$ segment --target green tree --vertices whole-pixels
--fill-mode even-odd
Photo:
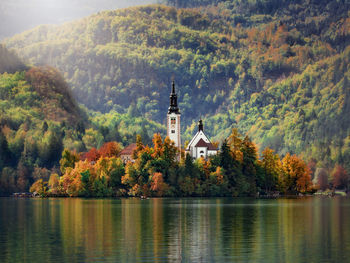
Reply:
[[[62,157],[59,162],[60,166],[60,170],[62,174],[65,174],[67,168],[69,167],[74,168],[76,162],[79,161],[80,158],[79,158],[78,154],[67,149],[65,149],[62,153]]]
[[[277,189],[279,175],[281,172],[281,163],[278,155],[274,154],[273,150],[269,148],[265,148],[262,154],[261,166],[263,170],[263,174],[264,176],[261,182],[261,188],[262,188],[267,192],[269,192]]]
[[[123,175],[124,177],[125,171],[124,165],[120,159],[115,159],[117,160],[113,160],[113,168],[110,174],[110,186],[115,189],[119,188],[122,186],[121,179]]]
[[[242,171],[245,178],[249,185],[249,187],[248,194],[254,196],[256,193],[256,178],[257,172],[256,168],[257,162],[257,149],[248,136],[246,136],[243,141],[241,150],[243,154]]]
[[[11,153],[9,150],[7,140],[2,131],[0,127],[0,174],[5,165],[5,164],[9,163],[11,158]]]

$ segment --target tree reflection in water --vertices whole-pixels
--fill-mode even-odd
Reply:
[[[1,198],[0,203],[0,262],[46,261],[88,262],[140,262],[144,261],[159,262],[284,262],[341,262],[350,257],[350,235],[348,222],[350,221],[350,200],[343,198],[326,199],[322,198],[287,199],[267,200],[245,199],[107,199],[23,199]]]

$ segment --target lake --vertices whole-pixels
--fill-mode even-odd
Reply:
[[[338,197],[334,198],[310,197],[312,198],[266,200],[258,199],[149,199],[145,200],[137,199],[28,199],[0,198],[0,262],[350,262],[350,199]]]

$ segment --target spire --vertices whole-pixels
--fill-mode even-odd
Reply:
[[[200,118],[198,125],[198,131],[203,131],[204,125],[203,127],[203,122]]]
[[[175,89],[175,83],[173,80],[172,84],[172,88],[170,96],[170,105],[168,109],[168,114],[174,113],[179,114],[180,114],[179,109],[177,103],[177,95]]]
[[[176,94],[175,89],[175,81],[172,81],[172,90],[171,94]]]

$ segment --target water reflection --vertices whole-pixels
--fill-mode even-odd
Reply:
[[[100,200],[82,199],[20,199],[2,198],[0,202],[0,262],[47,262],[51,261],[88,262],[233,262],[346,262],[350,255],[350,229],[347,223],[350,219],[350,200],[342,198],[316,198],[265,200],[243,199],[151,199],[147,200],[133,199]]]

